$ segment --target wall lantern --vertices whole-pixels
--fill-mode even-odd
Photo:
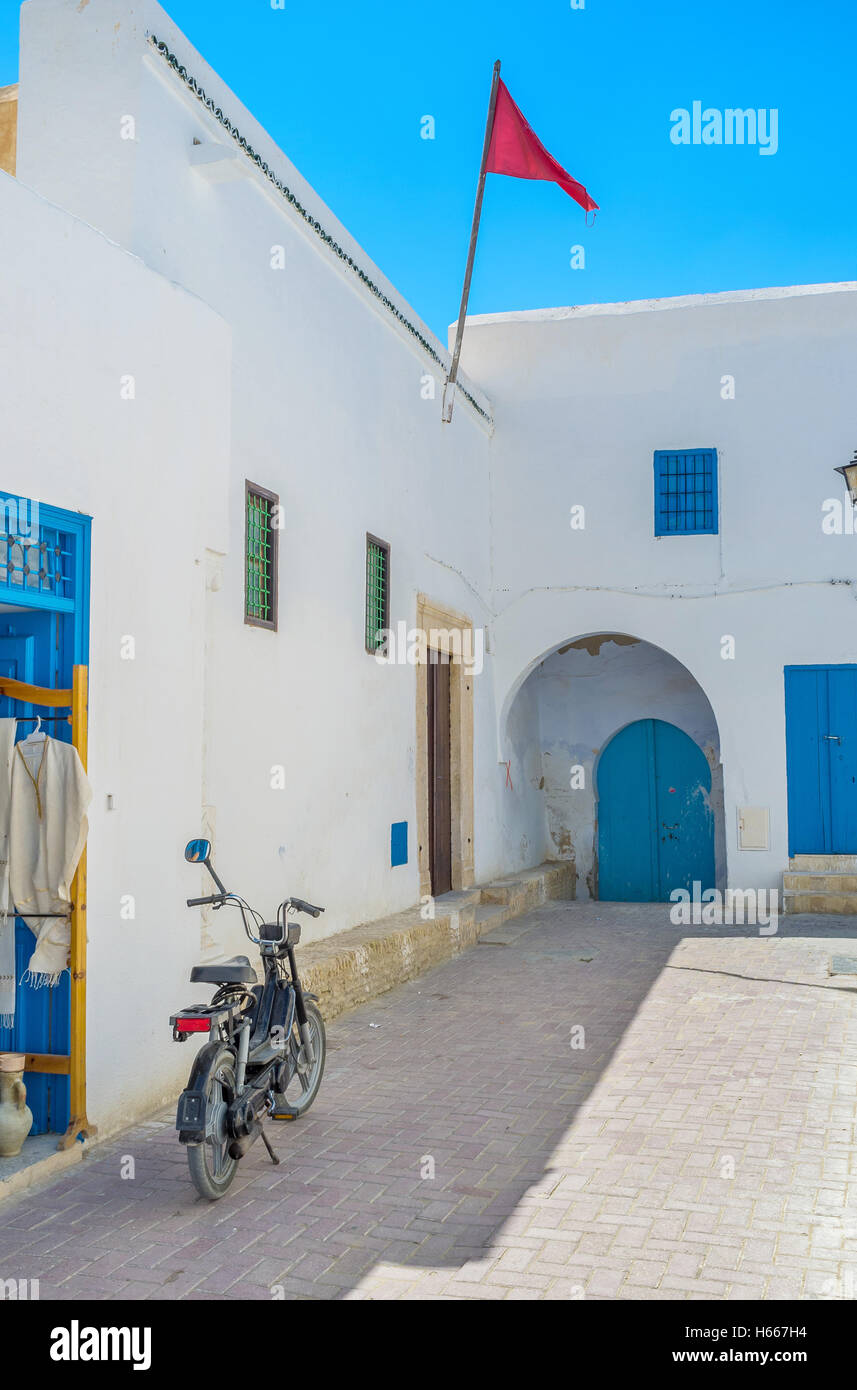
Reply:
[[[851,502],[857,507],[857,450],[855,450],[854,458],[849,464],[838,467],[834,470],[842,475],[845,480]]]

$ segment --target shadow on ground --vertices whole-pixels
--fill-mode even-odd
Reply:
[[[776,937],[760,938],[757,927],[676,928],[662,905],[551,902],[476,948],[330,1024],[327,1075],[314,1109],[300,1123],[267,1127],[282,1164],[274,1168],[258,1143],[243,1162],[233,1190],[213,1206],[195,1197],[170,1112],[107,1144],[48,1188],[5,1202],[0,1210],[0,1278],[39,1279],[42,1299],[253,1298],[432,1297],[432,1278],[451,1296],[502,1297],[521,1287],[541,1296],[632,1296],[633,1249],[616,1270],[623,1279],[600,1284],[598,1251],[625,1248],[586,1241],[593,1194],[615,1238],[617,1222],[639,1204],[640,1182],[650,1184],[643,1205],[650,1216],[660,1191],[671,1214],[699,1149],[722,1147],[721,1135],[699,1127],[700,1107],[739,1108],[751,1085],[790,1067],[805,1101],[827,1034],[819,1034],[857,985],[855,977],[828,977],[826,963],[839,943],[857,938],[857,918],[796,917],[782,921]],[[617,1094],[587,1118],[587,1103],[644,1007],[646,1023],[631,1040]],[[551,1275],[541,1243],[552,1227],[566,1243]],[[699,1067],[708,1035],[718,1039],[721,1078]],[[529,1276],[504,1253],[514,1248],[539,1257]],[[722,1018],[730,1008],[742,1022],[723,1034]],[[670,1000],[682,1003],[681,1025],[671,1023]],[[666,979],[668,991],[648,1002],[655,982]],[[568,1203],[550,1202],[556,1192],[568,1192]],[[678,1242],[693,1236],[685,1221]],[[752,1160],[754,1133],[744,1135]]]

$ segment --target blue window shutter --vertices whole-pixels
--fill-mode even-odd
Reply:
[[[656,450],[654,456],[654,532],[656,536],[717,534],[719,529],[717,476],[718,466],[716,449],[707,448],[681,451]]]
[[[391,867],[408,864],[408,839],[407,832],[409,824],[405,821],[391,824]]]

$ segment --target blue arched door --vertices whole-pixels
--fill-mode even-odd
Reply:
[[[710,805],[711,773],[706,758],[696,743],[679,728],[660,720],[646,719],[627,725],[606,746],[597,765],[599,899],[607,901],[668,901],[673,888],[692,890],[695,881],[701,883],[702,891],[715,886],[714,823]]]

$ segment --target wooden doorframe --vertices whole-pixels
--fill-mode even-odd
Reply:
[[[431,650],[426,671],[428,696],[427,725],[429,812],[429,853],[431,888],[434,897],[452,890],[451,730],[450,663],[443,654]]]
[[[474,882],[473,697],[473,675],[460,660],[450,661],[450,761],[451,783],[452,869],[453,890],[470,887]],[[428,677],[426,664],[418,663],[416,667],[416,774],[419,889],[421,898],[431,894],[429,843]],[[453,633],[459,636],[459,651],[473,652],[473,624],[467,615],[441,605],[424,594],[417,594],[416,629],[426,633],[426,647],[455,656]]]

